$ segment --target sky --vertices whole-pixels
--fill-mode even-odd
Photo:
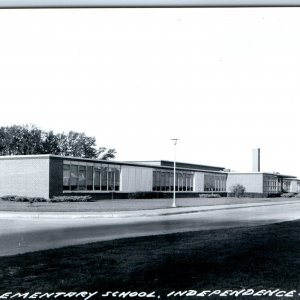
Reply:
[[[176,148],[178,161],[226,167],[236,171],[252,171],[252,148],[261,147],[261,170],[300,176],[299,108],[300,86],[300,8],[232,8],[128,9],[74,9],[0,10],[0,126],[9,126],[15,124],[34,124],[42,129],[58,132],[74,130],[96,137],[98,145],[118,150],[116,160],[174,160],[174,147],[170,138],[180,139]]]

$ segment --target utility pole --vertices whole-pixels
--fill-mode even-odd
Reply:
[[[176,146],[179,139],[175,138],[171,139],[173,141],[174,149],[174,174],[173,178],[174,176],[173,191],[173,200],[172,207],[176,208]]]

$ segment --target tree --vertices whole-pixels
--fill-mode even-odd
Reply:
[[[53,131],[44,131],[33,125],[25,125],[21,126],[17,125],[5,127],[0,127],[0,155],[17,155],[40,154],[49,154],[78,157],[91,158],[97,158],[107,160],[115,158],[116,150],[114,149],[108,149],[104,147],[97,148],[95,137],[90,137],[83,133],[72,131],[55,134]]]
[[[104,147],[100,147],[102,148],[99,148],[97,155],[97,157],[103,160],[107,160],[115,158],[116,150],[114,149],[108,149]]]
[[[49,131],[44,133],[42,144],[43,152],[44,154],[48,154],[61,155],[60,141],[60,137],[58,134],[54,134],[54,132],[53,131]]]
[[[94,137],[89,137],[84,134],[85,133],[74,132],[76,131],[71,131],[66,134],[64,133],[59,134],[59,141],[60,155],[69,156],[89,158],[95,158],[99,157],[97,155],[96,140]]]
[[[116,149],[108,149],[104,147],[97,149],[96,145],[96,141],[95,137],[91,137],[87,136],[83,133],[72,131],[67,132],[69,133],[60,133],[53,136],[53,133],[49,133],[47,137],[47,147],[44,147],[45,152],[46,150],[50,151],[44,153],[48,153],[66,156],[80,157],[87,158],[96,158],[105,160],[114,159],[116,154]]]
[[[234,196],[239,198],[240,197],[245,193],[246,189],[243,185],[239,184],[235,185],[234,185],[230,187],[230,192],[234,194]]]
[[[22,128],[23,130],[23,134],[20,145],[21,153],[24,155],[39,153],[43,152],[43,146],[41,142],[43,133],[42,130],[33,125],[27,125]]]
[[[34,125],[26,125],[22,126],[16,125],[6,127],[0,127],[0,155],[24,155],[40,153],[43,151],[41,142],[42,138],[42,131]]]

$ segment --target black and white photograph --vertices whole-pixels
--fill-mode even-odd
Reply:
[[[149,0],[144,1],[68,0],[0,0],[0,299],[84,300],[125,299],[300,299],[300,83],[300,1],[265,0],[261,1]]]

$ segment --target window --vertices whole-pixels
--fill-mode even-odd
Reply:
[[[204,191],[218,191],[222,192],[223,190],[225,193],[226,189],[226,175],[220,174],[204,174]]]
[[[86,186],[87,190],[93,190],[93,167],[91,166],[87,166],[86,179]]]
[[[153,173],[153,191],[174,191],[174,173],[165,171],[154,170]],[[193,174],[188,173],[184,172],[176,172],[176,178],[175,185],[176,191],[193,191]]]
[[[174,191],[174,173],[170,173],[170,182],[171,180],[170,186],[170,190],[173,191]]]
[[[188,175],[187,191],[193,191],[193,175],[188,174],[190,175]]]
[[[78,190],[78,166],[76,165],[71,165],[70,168],[70,184],[71,190]]]
[[[86,166],[79,166],[79,171],[78,182],[79,190],[86,190]]]
[[[291,190],[291,181],[289,180],[283,180],[283,191],[286,192],[290,192]]]
[[[183,174],[183,185],[182,189],[183,191],[187,191],[187,181],[188,175],[187,174]]]
[[[108,187],[108,175],[107,168],[106,166],[102,166],[101,169],[101,191],[107,191]]]
[[[63,167],[63,190],[70,190],[70,165],[68,164],[64,164]]]
[[[264,193],[276,193],[280,191],[281,191],[281,187],[280,180],[277,176],[269,175],[264,175],[263,184],[263,189]],[[283,189],[287,188],[287,187],[283,181],[282,183],[282,187]]]
[[[168,174],[163,172],[161,173],[160,174],[160,179],[161,187],[161,191],[165,191],[166,189],[166,185],[165,187],[166,181],[166,174]]]
[[[120,189],[120,169],[121,168],[117,167],[115,169],[115,184],[114,182],[115,187],[114,189],[115,191],[119,191]]]
[[[114,168],[109,168],[108,171],[108,190],[114,190],[114,185],[115,179]]]
[[[179,191],[183,191],[183,174],[182,173],[178,173],[177,177],[178,179],[178,183]]]
[[[89,163],[86,165],[82,164],[78,165],[72,162],[64,162],[63,167],[63,190],[68,191],[68,190],[75,191],[120,191],[120,171],[121,169],[119,165],[100,164],[98,163],[93,164]]]
[[[100,191],[100,187],[101,187],[100,183],[100,179],[101,169],[97,167],[95,168],[94,169],[94,190],[96,190]]]

